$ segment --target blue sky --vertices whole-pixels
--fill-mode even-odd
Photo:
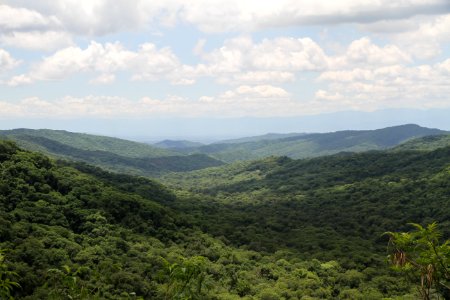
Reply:
[[[411,118],[402,121],[424,120],[427,110],[432,120],[434,112],[450,109],[450,2],[446,0],[352,0],[330,1],[321,0],[237,1],[232,0],[196,1],[148,1],[68,0],[16,1],[3,0],[0,5],[0,124],[3,128],[20,127],[41,127],[135,136],[192,136],[213,135],[212,128],[227,136],[226,123],[242,124],[242,135],[261,133],[265,131],[299,131],[303,128],[292,126],[292,119],[312,120],[312,116],[331,115],[349,111],[362,114],[409,109]],[[258,131],[246,121],[239,123],[234,120],[258,120],[261,124]],[[176,133],[181,124],[190,124],[203,124]],[[305,125],[302,130],[319,131],[329,129]],[[387,116],[376,125],[392,125],[392,120]],[[450,125],[438,121],[439,125],[450,129]],[[341,120],[339,127],[352,125]],[[233,129],[228,135],[235,136],[240,134]],[[368,123],[360,123],[361,128],[370,127]],[[74,126],[82,121],[89,126]],[[119,129],[111,124],[122,124]]]

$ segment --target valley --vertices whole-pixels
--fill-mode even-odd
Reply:
[[[411,222],[426,225],[437,221],[443,240],[450,238],[450,143],[445,132],[410,126],[371,132],[348,132],[317,135],[310,137],[325,148],[346,151],[330,155],[300,159],[272,154],[258,160],[240,160],[229,164],[201,153],[189,154],[173,148],[166,150],[143,144],[110,138],[64,132],[24,130],[4,131],[0,134],[8,139],[0,141],[1,192],[0,196],[1,248],[5,250],[2,266],[17,275],[10,275],[21,287],[12,289],[14,297],[20,299],[60,299],[67,297],[84,299],[280,299],[416,299],[416,282],[410,282],[390,268],[386,260],[387,231],[409,231]],[[273,143],[282,150],[287,138],[296,140],[309,135],[303,134],[260,141],[253,138],[242,143]],[[384,149],[361,151],[369,139]],[[446,296],[445,289],[434,292]],[[229,142],[239,148],[242,142]]]

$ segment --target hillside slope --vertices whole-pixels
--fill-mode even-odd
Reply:
[[[393,147],[409,139],[423,136],[432,135],[446,134],[446,132],[438,129],[431,129],[418,126],[418,125],[409,124],[400,126],[391,127],[375,130],[351,131],[342,131],[327,133],[308,134],[296,135],[277,139],[273,139],[250,141],[241,143],[237,142],[231,143],[217,143],[193,149],[190,149],[191,153],[197,152],[207,154],[224,161],[230,162],[238,160],[245,160],[262,158],[273,155],[276,156],[287,156],[293,158],[300,158],[315,157],[343,152],[361,152],[371,150],[380,150]]]
[[[97,165],[112,171],[121,172],[139,175],[154,176],[169,172],[178,172],[189,171],[209,167],[222,165],[223,162],[203,154],[198,154],[186,155],[135,142],[120,139],[61,131],[45,130],[16,129],[8,131],[0,131],[0,138],[3,137],[15,141],[23,147],[30,150],[39,151],[60,158],[81,161]]]
[[[394,151],[430,151],[435,150],[439,148],[446,147],[450,146],[450,134],[444,135],[435,135],[427,136],[410,140],[397,146],[392,149]]]
[[[450,237],[450,146],[430,152],[398,152],[376,151],[354,154],[348,153],[311,159],[297,160],[273,157],[251,162],[241,162],[226,166],[173,175],[164,177],[162,182],[174,188],[178,188],[185,199],[175,205],[189,214],[195,215],[200,204],[206,212],[195,220],[202,229],[216,236],[224,236],[236,246],[248,245],[251,249],[261,251],[274,251],[280,247],[295,249],[305,257],[315,257],[321,259],[338,259],[347,266],[366,265],[376,257],[363,256],[363,252],[382,253],[386,242],[381,235],[392,227],[403,228],[409,221],[423,224],[440,221],[446,237]]]
[[[4,130],[0,130],[0,136],[5,136],[28,148],[35,145],[28,144],[31,142],[28,137],[36,137],[43,138],[57,142],[77,149],[93,151],[105,151],[127,157],[157,157],[173,155],[179,155],[179,153],[155,147],[150,145],[117,138],[89,134],[69,132],[62,130],[39,129],[39,130],[20,128],[22,129]],[[38,139],[33,140],[37,146],[39,146]]]
[[[78,163],[55,163],[42,154],[24,151],[9,142],[0,141],[0,239],[2,282],[6,277],[20,284],[20,288],[13,288],[12,295],[17,299],[249,299],[352,299],[378,299],[397,296],[407,299],[414,297],[411,286],[393,276],[384,268],[367,266],[359,269],[347,269],[335,261],[301,260],[298,253],[280,247],[276,253],[257,252],[228,246],[222,241],[200,231],[190,220],[195,220],[195,214],[189,217],[168,207],[179,202],[174,194],[158,183],[145,178],[105,172],[101,169]],[[259,240],[259,236],[252,235],[248,239]],[[6,270],[16,272],[18,276],[10,275]]]

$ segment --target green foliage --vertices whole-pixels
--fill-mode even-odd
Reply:
[[[408,222],[424,223],[435,220],[443,224],[443,236],[450,236],[450,221],[446,212],[450,210],[448,195],[450,188],[450,147],[428,152],[408,152],[404,153],[374,152],[355,154],[343,154],[306,160],[294,160],[287,158],[269,158],[253,162],[240,162],[227,166],[196,171],[183,174],[173,174],[163,177],[163,182],[172,187],[180,189],[177,201],[167,204],[183,213],[203,230],[217,237],[225,237],[231,244],[259,251],[275,252],[282,247],[296,250],[304,259],[317,258],[323,260],[338,259],[345,267],[361,269],[370,265],[383,264],[384,238],[380,238],[383,232],[397,228],[402,231]]]
[[[185,300],[205,298],[205,295],[202,291],[206,274],[205,270],[206,260],[203,256],[197,256],[185,259],[180,263],[169,263],[166,259],[162,258],[163,264],[163,273],[166,278],[166,286],[163,293],[165,299],[180,299]]]
[[[16,288],[20,288],[20,284],[14,280],[19,276],[16,272],[10,271],[5,261],[6,257],[5,256],[6,249],[0,249],[0,299],[14,299],[11,294],[12,290]]]
[[[432,223],[424,227],[418,224],[412,223],[411,225],[415,227],[415,231],[409,232],[388,232],[389,237],[390,259],[395,269],[402,272],[415,283],[419,285],[419,292],[422,299],[431,299],[432,295],[435,291],[439,293],[447,300],[450,296],[450,240],[441,243],[442,235],[437,228],[437,223]]]
[[[348,155],[305,161],[294,161],[288,158],[273,158],[200,171],[174,179],[175,192],[150,179],[111,173],[84,164],[53,161],[41,154],[24,151],[9,142],[0,142],[0,248],[12,249],[8,253],[7,270],[19,274],[11,278],[22,287],[8,290],[15,299],[163,299],[359,299],[375,299],[411,296],[411,286],[382,264],[383,242],[378,233],[395,228],[405,219],[413,221],[434,218],[445,226],[449,177],[448,148],[430,153],[391,154],[379,153]],[[182,189],[192,185],[192,190]]]
[[[82,280],[83,273],[89,272],[89,269],[85,267],[80,267],[76,270],[72,270],[69,266],[65,265],[60,269],[51,269],[47,270],[47,281],[46,286],[49,290],[48,299],[81,299],[100,299],[93,292],[88,290]]]

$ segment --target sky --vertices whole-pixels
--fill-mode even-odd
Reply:
[[[450,129],[450,122],[442,112],[450,112],[450,0],[279,0],[275,1],[251,0],[171,0],[161,1],[139,0],[132,1],[118,0],[0,0],[0,127],[4,129],[16,127],[49,128],[127,136],[153,137],[176,136],[211,136],[215,134],[228,137],[268,132],[329,131],[350,127],[362,129],[404,123],[421,122],[425,125]]]

